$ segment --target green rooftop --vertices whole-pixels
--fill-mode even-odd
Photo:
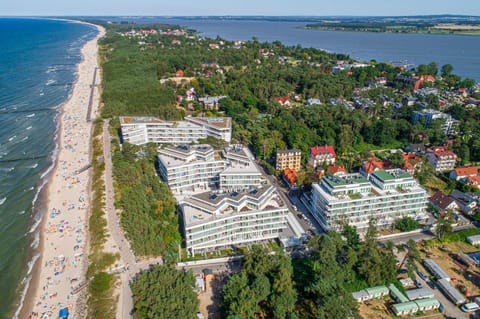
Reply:
[[[409,301],[411,302],[407,302],[395,304],[393,306],[395,314],[396,313],[405,312],[414,312],[418,311],[418,307],[416,303],[417,302]]]
[[[390,295],[391,293],[392,297],[401,303],[405,303],[409,301],[409,299],[396,287],[393,283],[389,285]]]
[[[384,181],[393,180],[395,179],[395,177],[389,173],[383,170],[378,170],[372,173],[372,174],[376,176],[382,180]]]

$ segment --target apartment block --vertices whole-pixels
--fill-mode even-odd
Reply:
[[[418,122],[423,118],[425,122],[425,127],[429,127],[434,120],[442,120],[442,131],[447,135],[453,135],[457,134],[459,121],[454,119],[451,115],[432,109],[424,109],[420,111],[414,111],[412,115],[412,124],[416,124]]]
[[[179,145],[181,146],[159,148],[158,153],[158,158],[160,174],[163,180],[167,183],[174,194],[196,193],[210,189],[220,189],[226,191],[241,191],[260,186],[267,183],[254,161],[254,157],[247,147],[240,145],[232,145],[220,151],[216,151],[209,145]]]
[[[194,191],[199,189],[206,190],[210,187],[218,186],[219,182],[219,174],[227,167],[227,162],[215,155],[214,149],[209,145],[191,145],[189,146],[182,146],[159,148],[158,153],[159,171],[163,180],[167,182],[173,193],[180,193],[184,190],[189,190]]]
[[[454,170],[457,159],[457,155],[453,151],[449,150],[444,146],[436,146],[427,149],[426,156],[431,164],[437,172],[446,172]]]
[[[370,174],[368,179],[359,173],[347,174],[339,176],[328,176],[323,178],[320,183],[312,184],[312,205],[315,219],[327,230],[341,230],[345,222],[361,230],[367,229],[370,218],[376,218],[378,228],[389,228],[399,219],[408,216],[418,220],[426,219],[425,213],[427,205],[427,193],[416,181],[411,175],[402,170],[396,169],[393,170],[378,170]]]
[[[223,248],[229,248],[233,246],[254,244],[267,240],[279,238],[281,233],[288,227],[287,217],[289,213],[288,207],[282,200],[274,186],[262,186],[242,192],[219,192],[215,193],[209,192],[193,195],[183,200],[179,204],[183,217],[183,228],[188,254],[193,255],[197,253],[212,251]]]
[[[288,168],[297,171],[299,171],[301,167],[301,154],[302,156],[301,150],[297,149],[293,149],[289,150],[278,150],[276,154],[276,170],[278,170],[282,171]]]
[[[227,117],[192,117],[188,116],[182,121],[166,121],[151,117],[120,117],[121,131],[123,140],[132,144],[141,145],[151,142],[158,144],[174,144],[172,145],[197,143],[199,139],[203,139],[209,136],[229,142],[231,141],[231,118]]]

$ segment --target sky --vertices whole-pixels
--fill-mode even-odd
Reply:
[[[176,16],[231,15],[268,15],[272,16],[289,15],[327,16],[331,15],[352,16],[366,16],[385,15],[390,16],[411,15],[450,14],[475,15],[480,16],[480,0],[474,0],[202,0],[86,0],[2,0],[0,4],[0,16],[14,16],[91,15],[96,16],[109,15]]]

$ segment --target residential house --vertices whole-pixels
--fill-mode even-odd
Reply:
[[[368,161],[363,163],[359,171],[361,174],[367,177],[374,172],[378,170],[383,170],[392,168],[391,165],[390,161],[387,159],[381,160],[375,159],[377,158],[373,158]]]
[[[290,106],[291,104],[289,97],[285,96],[281,97],[276,97],[275,100],[277,102],[281,105],[284,106]]]
[[[308,164],[314,168],[316,168],[325,164],[327,165],[334,164],[336,159],[336,154],[334,149],[333,146],[325,145],[327,146],[318,146],[309,148],[308,163]]]
[[[425,144],[423,143],[419,143],[417,144],[411,144],[407,146],[405,150],[408,152],[412,152],[416,154],[417,155],[422,155],[425,153],[426,149]]]
[[[331,175],[339,175],[346,174],[347,172],[345,167],[340,165],[334,164],[327,166],[327,172]]]
[[[454,192],[449,196],[454,199],[458,206],[461,211],[462,212],[466,214],[473,214],[475,210],[476,210],[478,206],[477,202],[474,197],[472,197],[469,193],[465,193],[458,190],[454,190]]]
[[[420,156],[416,155],[413,153],[403,153],[404,163],[403,169],[405,169],[408,173],[412,174],[420,167],[422,163],[422,159]]]
[[[192,101],[196,100],[196,93],[194,88],[193,87],[191,88],[186,91],[185,98],[186,101]]]
[[[301,167],[301,154],[302,156],[301,150],[297,149],[292,149],[288,150],[278,150],[276,154],[276,170],[280,170],[280,171],[285,169],[288,168],[292,169],[296,171],[299,171]]]
[[[449,177],[458,181],[461,180],[465,180],[469,177],[473,177],[478,176],[480,175],[479,171],[480,167],[478,166],[472,166],[468,167],[459,167],[450,172]]]
[[[218,110],[220,105],[220,100],[226,98],[226,96],[206,96],[208,97],[204,97],[198,98],[198,101],[203,104],[204,108],[207,109],[214,110]]]
[[[454,152],[448,149],[444,146],[435,146],[427,149],[426,155],[429,161],[434,168],[438,172],[445,172],[452,171],[455,167],[457,156]]]
[[[455,199],[447,195],[440,191],[437,191],[434,195],[429,198],[429,202],[433,207],[437,209],[441,212],[444,212],[449,211],[457,213],[459,207],[456,202]]]
[[[314,98],[309,98],[307,101],[307,106],[318,105],[322,104],[321,103],[320,99]]]
[[[298,175],[296,170],[288,168],[285,168],[283,172],[283,178],[289,187],[290,188],[295,188],[297,185]]]

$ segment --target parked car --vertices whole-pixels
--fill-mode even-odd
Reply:
[[[473,302],[474,303],[467,303],[463,305],[460,309],[465,312],[472,312],[476,311],[480,309],[480,307],[477,303]]]
[[[417,288],[423,288],[423,285],[417,280],[414,281],[414,282]]]
[[[421,279],[422,278],[424,281],[429,281],[429,279],[427,275],[423,272],[421,271],[417,271],[417,273]]]

